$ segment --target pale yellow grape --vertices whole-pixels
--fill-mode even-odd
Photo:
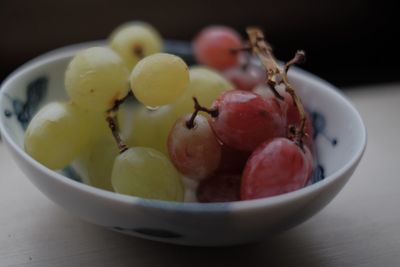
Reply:
[[[92,112],[95,113],[95,116],[92,123],[94,126],[94,131],[91,138],[92,140],[92,146],[93,144],[99,142],[99,140],[108,139],[106,138],[112,139],[112,133],[108,123],[106,119],[106,114],[104,113],[98,113]]]
[[[150,110],[143,106],[137,106],[133,111],[128,121],[130,121],[130,128],[126,140],[128,146],[140,146],[153,148],[167,155],[168,155],[167,142],[169,133],[176,120],[176,116],[171,111],[169,106],[163,106],[155,110]]]
[[[109,136],[105,136],[97,141],[91,148],[89,154],[87,158],[87,173],[89,180],[90,184],[96,187],[107,190],[113,191],[113,188],[111,184],[111,176],[114,160],[118,156],[119,152],[118,148],[115,141],[110,134]]]
[[[194,67],[191,67],[189,71],[190,75],[190,82],[188,87],[184,94],[180,97],[171,105],[174,113],[176,113],[176,118],[185,115],[194,111],[194,103],[192,98],[196,97],[201,105],[209,108],[212,104],[215,99],[223,92],[235,88],[232,84],[217,72],[205,67],[198,66]]]
[[[105,119],[106,114],[97,112],[93,112],[92,127],[92,131],[88,147],[81,153],[78,156],[71,164],[71,165],[80,175],[84,183],[93,185],[100,188],[112,191],[111,182],[111,171],[113,163],[115,157],[109,156],[110,150],[113,154],[116,149],[118,155],[118,150],[110,129]],[[107,180],[104,176],[108,168],[108,182],[102,182]],[[100,177],[98,178],[96,173],[100,173]],[[100,168],[97,170],[96,164]],[[100,153],[108,153],[103,155]],[[106,161],[110,160],[110,162]],[[102,163],[95,163],[100,162]]]
[[[93,123],[93,115],[72,103],[63,103],[55,102],[46,105],[33,117],[26,130],[24,138],[24,145],[26,152],[39,162],[51,169],[60,169],[66,166],[84,150],[89,146]]]
[[[128,79],[129,73],[121,58],[111,49],[103,47],[93,47],[77,53],[68,66],[65,75],[65,87],[68,94],[72,101],[78,105],[89,110],[101,111],[105,111],[113,106],[116,100],[123,98],[128,93],[129,89]]]
[[[168,104],[174,101],[184,93],[189,83],[189,73],[187,65],[181,58],[171,54],[163,53],[157,53],[141,60],[134,68],[130,76],[130,83],[132,91],[138,100],[146,106],[155,107]]]
[[[133,70],[132,69],[142,57],[161,52],[163,46],[162,39],[160,35],[155,28],[148,24],[143,22],[130,22],[117,27],[111,34],[109,40],[109,44],[111,48],[119,54],[124,61],[129,70]]]
[[[181,176],[166,156],[160,152],[151,148],[135,147],[127,150],[118,156],[115,160],[112,172],[112,184],[115,191],[122,194],[130,195],[144,198],[173,201],[183,201],[184,195],[184,189]]]

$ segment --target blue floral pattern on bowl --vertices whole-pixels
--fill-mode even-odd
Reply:
[[[3,112],[8,119],[15,115],[19,123],[23,129],[26,129],[33,115],[37,112],[40,105],[47,93],[48,87],[48,78],[45,76],[41,76],[29,82],[26,88],[26,101],[15,98],[9,97],[10,101],[12,102],[12,106],[13,110],[11,111],[6,108]]]

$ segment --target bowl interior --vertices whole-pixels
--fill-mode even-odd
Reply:
[[[311,116],[315,130],[314,137],[316,148],[316,159],[317,165],[311,183],[315,183],[329,176],[352,163],[362,153],[366,138],[363,123],[358,113],[345,97],[331,85],[309,73],[297,68],[292,68],[289,73],[290,80],[294,84]],[[75,46],[54,52],[36,59],[26,64],[19,69],[4,82],[0,94],[1,117],[0,121],[3,134],[19,147],[20,153],[23,153],[23,137],[24,131],[30,119],[43,105],[51,101],[68,99],[64,88],[64,73],[67,65],[71,58],[83,46]],[[81,179],[73,168],[69,167],[61,172],[67,177],[81,182]],[[173,52],[179,55],[179,49]],[[184,58],[187,58],[187,54],[183,54]]]

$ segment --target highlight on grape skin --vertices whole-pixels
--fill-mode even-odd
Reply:
[[[140,102],[147,106],[156,107],[172,103],[175,100],[184,93],[189,83],[189,74],[188,67],[182,59],[174,55],[165,53],[158,53],[142,59],[134,68],[130,76],[130,83],[133,93]]]
[[[113,106],[116,101],[125,97],[129,90],[128,83],[128,72],[121,58],[115,52],[108,48],[102,47],[93,47],[77,53],[68,66],[65,75],[65,87],[68,94],[72,101],[83,108],[96,111],[105,111]]]

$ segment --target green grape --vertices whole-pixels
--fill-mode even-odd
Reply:
[[[124,61],[130,71],[137,63],[140,59],[149,55],[156,53],[161,52],[163,44],[162,43],[162,39],[159,33],[150,25],[146,23],[142,22],[130,22],[122,25],[114,30],[111,34],[109,38],[109,44],[111,48],[119,54]]]
[[[84,182],[90,184],[88,173],[88,168],[89,160],[91,156],[93,150],[97,150],[94,148],[99,145],[106,145],[110,146],[112,142],[114,146],[115,146],[115,142],[110,128],[108,123],[106,119],[106,113],[100,112],[91,112],[91,135],[90,139],[89,144],[85,150],[78,156],[72,164],[73,167],[80,173],[82,172],[81,176],[84,180]],[[108,140],[114,141],[113,142],[107,141]]]
[[[234,88],[232,84],[222,76],[218,73],[210,69],[203,67],[197,66],[190,68],[189,74],[190,72],[190,82],[186,92],[171,105],[174,113],[176,114],[176,118],[185,115],[194,111],[193,97],[197,97],[200,104],[205,107],[210,107],[215,99],[223,92],[230,89]]]
[[[129,119],[131,128],[127,131],[126,143],[130,146],[140,146],[153,148],[167,155],[168,155],[167,142],[170,130],[175,122],[176,118],[175,114],[171,113],[170,106],[163,106],[155,110],[150,110],[143,106],[136,106],[133,110]]]
[[[180,58],[174,55],[163,53],[157,53],[143,59],[136,65],[131,74],[130,81],[131,89],[138,100],[146,106],[155,107],[168,104],[174,101],[185,92],[189,83],[189,72],[186,63]]]
[[[90,110],[101,111],[105,111],[113,106],[116,100],[123,98],[128,93],[129,89],[128,79],[129,73],[122,60],[113,50],[103,47],[93,47],[77,53],[68,66],[65,75],[65,88],[72,101],[83,108]]]
[[[93,112],[95,116],[94,117],[92,122],[94,129],[91,139],[92,139],[92,145],[93,145],[101,140],[107,139],[108,138],[112,138],[112,133],[108,123],[106,119],[106,114],[101,112],[102,113],[97,113]]]
[[[39,162],[51,169],[60,169],[66,166],[85,149],[89,146],[93,127],[93,114],[92,114],[72,103],[63,103],[55,102],[46,105],[35,115],[29,124],[25,133],[24,140],[24,144],[26,152]]]
[[[115,192],[140,197],[154,199],[174,201],[183,201],[184,195],[184,189],[181,176],[180,175],[166,156],[160,152],[151,148],[135,147],[127,150],[118,156],[115,160],[112,172],[112,184]]]
[[[113,191],[111,183],[111,175],[112,171],[113,163],[115,159],[118,155],[119,151],[114,139],[112,137],[110,133],[108,136],[105,136],[97,141],[91,148],[86,163],[87,173],[90,184],[96,187],[107,190]]]

